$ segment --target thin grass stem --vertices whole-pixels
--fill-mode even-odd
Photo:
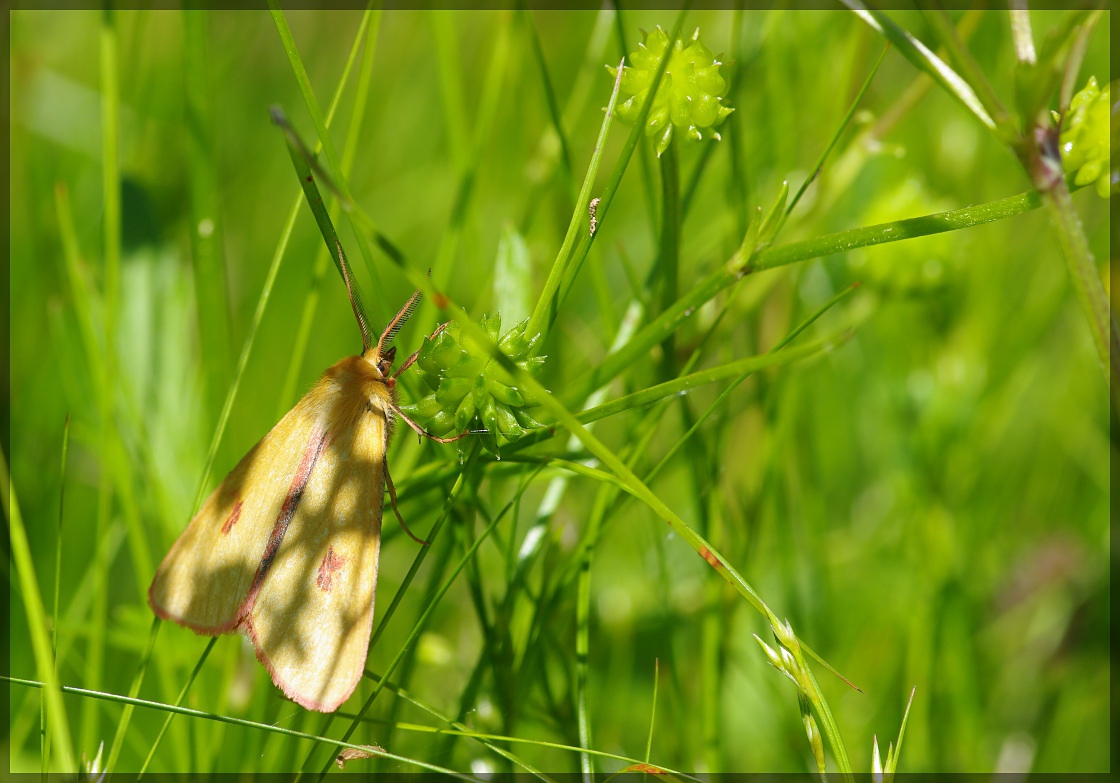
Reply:
[[[161,625],[161,620],[157,617],[153,617],[148,639],[137,666],[128,694],[130,698],[134,698],[138,695]],[[134,707],[132,704],[126,704],[120,718],[113,740],[108,758],[105,762],[103,769],[107,773],[114,769],[130,723]]]
[[[598,222],[601,228],[638,141],[644,137],[644,128],[660,83],[689,8],[687,2],[678,15],[668,39],[669,43],[662,57],[641,110],[635,120],[630,133],[602,191],[597,209]],[[563,275],[559,282],[559,297],[550,308],[550,325],[558,313],[560,304],[566,299],[585,260],[596,235],[587,232],[582,234],[579,242],[572,252]],[[619,72],[623,69],[620,63]]]
[[[384,676],[389,677],[402,660],[406,652],[415,642],[429,617],[460,573],[469,559],[473,557],[479,546],[489,535],[497,524],[513,506],[511,502],[494,519],[472,545],[449,575],[437,593],[432,596],[401,648],[387,668]],[[381,680],[367,699],[358,713],[359,717],[365,715],[382,689]],[[457,485],[459,490],[468,472],[468,466],[478,454],[479,448],[477,443],[471,446],[468,455],[468,462],[464,464],[464,470]],[[446,517],[457,494],[454,488],[452,496],[445,505],[445,512],[441,514],[440,523]],[[348,740],[360,723],[356,719],[343,735],[343,741]],[[328,765],[321,771],[320,780],[329,769]],[[438,531],[433,531],[430,537],[434,538]]]
[[[98,403],[100,420],[99,458],[100,468],[97,509],[94,530],[95,540],[100,540],[106,530],[112,505],[113,441],[117,436],[113,423],[113,390],[116,378],[117,324],[120,291],[121,191],[119,164],[119,74],[117,46],[116,16],[112,10],[104,9],[99,30],[99,83],[101,94],[103,237],[102,323],[104,332],[104,353],[95,358],[103,363],[104,371],[99,377]],[[86,649],[85,683],[95,689],[100,689],[104,670],[105,630],[108,624],[108,564],[99,560],[99,568],[95,573],[90,620],[91,630]],[[100,712],[95,704],[86,702],[82,705],[79,747],[91,750],[96,745],[100,727]]]
[[[564,131],[562,118],[535,23],[531,12],[523,7],[520,11],[530,46],[538,71],[546,103],[553,126],[560,143],[560,154],[561,170],[566,189],[573,199],[578,197],[575,189],[573,160],[568,139]]]
[[[877,73],[882,61],[890,47],[889,42],[880,54],[829,142],[814,165],[811,171],[788,204],[777,228],[774,233],[775,237],[779,233],[790,215],[811,183],[819,176],[827,159],[843,131],[849,124],[863,97]]]
[[[88,698],[148,708],[169,713],[167,721],[176,715],[181,715],[246,727],[261,731],[285,735],[294,739],[309,740],[316,743],[329,744],[361,751],[368,751],[369,747],[298,731],[279,726],[183,707],[178,704],[171,705],[110,693],[62,685],[62,692]],[[478,778],[427,763],[421,760],[399,756],[379,750],[375,755],[380,756],[459,779],[478,783]],[[0,679],[16,684],[38,688],[45,686],[40,682],[0,675]]]
[[[54,574],[50,640],[51,656],[57,678],[59,609],[62,555],[62,544],[66,474],[70,425],[70,415],[67,413],[64,425],[61,453],[58,518],[55,547],[55,570]],[[41,699],[41,731],[42,771],[44,778],[49,771],[51,734],[48,728],[46,711],[47,699]]]
[[[166,732],[175,714],[196,714],[205,718],[206,714],[180,707],[183,701],[217,641],[218,637],[211,637],[173,705],[158,705],[169,713],[161,727],[137,775],[137,782],[143,777],[155,755]],[[129,698],[132,703],[144,706],[154,706],[154,703],[142,701],[133,696]],[[124,697],[119,697],[115,700],[124,701]]]
[[[341,78],[326,116],[326,125],[330,127],[345,87],[354,58],[365,33],[365,42],[349,129],[341,161],[343,176],[347,178],[352,170],[368,97],[381,14],[378,10],[364,15]],[[324,246],[319,248],[313,267],[312,277],[293,344],[289,364],[277,403],[276,418],[282,417],[292,404],[298,377],[305,355],[320,296],[321,287],[329,259],[333,257]],[[385,323],[388,317],[381,310],[382,298],[377,298],[373,301],[376,323]],[[340,205],[335,202],[328,211],[332,221],[337,221]]]

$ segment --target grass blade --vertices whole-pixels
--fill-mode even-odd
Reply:
[[[161,625],[159,617],[153,617],[149,637],[140,659],[129,690],[129,697],[134,698],[138,695]],[[109,756],[103,768],[104,772],[111,772],[115,766],[132,716],[134,705],[126,704],[121,716],[111,747]]]
[[[51,620],[51,637],[50,641],[51,657],[57,670],[57,658],[59,615],[59,598],[60,594],[62,538],[64,515],[65,482],[69,440],[70,420],[69,412],[65,420],[61,456],[58,520],[55,553],[55,566]],[[48,773],[49,767],[51,736],[47,728],[46,699],[41,701],[41,724],[42,772],[44,776]]]
[[[544,287],[535,307],[525,334],[534,334],[542,332],[554,319],[558,302],[553,301],[559,288],[569,254],[582,225],[584,210],[584,204],[589,202],[591,192],[601,159],[602,153],[612,120],[622,74],[622,63],[619,69],[595,146],[593,150],[591,160],[574,207],[573,212],[565,238],[552,266]]]
[[[587,705],[588,664],[589,650],[590,582],[591,548],[582,557],[577,591],[576,642],[576,706],[580,751],[580,767],[585,783],[591,783],[595,771],[588,750],[592,748],[590,722]]]
[[[326,124],[330,127],[338,106],[360,43],[365,31],[365,42],[355,95],[355,101],[342,158],[343,175],[349,177],[358,147],[358,140],[368,101],[377,38],[380,27],[381,11],[375,11],[364,15],[341,78],[327,113]],[[320,246],[313,267],[312,277],[293,344],[288,368],[277,404],[276,419],[282,417],[293,404],[298,375],[302,366],[320,296],[321,287],[329,259],[335,258],[335,254]],[[380,310],[381,299],[373,300],[375,323],[385,323],[388,315]],[[335,203],[328,212],[332,221],[336,220],[341,206]]]
[[[191,714],[197,712],[180,707],[210,653],[217,642],[218,637],[212,637],[204,649],[200,657],[181,690],[173,706],[162,705],[169,713],[161,727],[137,776],[137,782],[142,778],[155,755],[166,732],[175,714]],[[146,706],[153,704],[137,699],[133,696],[129,700],[134,704],[142,704]]]
[[[859,0],[842,0],[859,18],[897,47],[901,54],[921,71],[927,73],[987,128],[994,131],[997,126],[969,84],[933,52],[879,10],[866,8]]]
[[[167,723],[176,715],[181,715],[246,727],[261,731],[286,735],[295,739],[310,740],[317,743],[335,745],[362,751],[369,750],[366,746],[352,744],[279,726],[222,715],[184,707],[177,703],[172,705],[110,693],[62,685],[63,692],[98,700],[148,708],[168,713]],[[385,752],[377,752],[379,756],[475,783],[481,783],[480,779],[418,760],[399,756]],[[5,681],[30,687],[42,688],[44,683],[0,675]]]
[[[44,699],[47,703],[47,716],[54,743],[62,754],[62,769],[67,772],[76,771],[69,727],[47,629],[47,621],[35,573],[33,560],[17,497],[9,475],[6,457],[0,451],[0,496],[8,523],[10,545],[23,603],[28,618],[31,643],[39,676],[44,688]]]
[[[107,8],[102,14],[99,30],[99,83],[101,94],[103,233],[103,306],[104,354],[90,359],[103,362],[104,371],[99,377],[98,405],[101,430],[98,455],[100,467],[95,540],[100,540],[106,532],[112,504],[113,441],[117,436],[113,421],[113,392],[116,378],[117,322],[119,307],[121,247],[121,187],[119,163],[119,114],[120,108],[116,21],[115,13]],[[90,619],[92,631],[88,641],[84,681],[92,688],[99,689],[104,671],[105,628],[108,624],[108,564],[99,561],[100,568],[96,570]],[[78,747],[93,750],[99,733],[100,715],[93,704],[83,703]]]
[[[187,152],[190,192],[190,245],[199,334],[199,345],[205,376],[208,422],[216,421],[232,372],[230,317],[223,249],[223,225],[221,214],[215,141],[215,117],[208,45],[210,18],[208,9],[200,8],[182,12],[185,101]]]
[[[268,0],[270,11],[277,31],[318,136],[332,176],[326,179],[339,193],[344,204],[353,204],[353,199],[339,159],[329,132],[329,125],[324,117],[311,85],[305,68],[297,50],[285,17],[276,0]],[[371,275],[379,313],[388,313],[391,309],[383,299],[384,286],[380,283],[380,276],[372,261],[372,254],[362,235],[358,233],[359,250]],[[329,251],[334,256],[333,246]]]
[[[850,122],[864,95],[878,71],[884,57],[889,49],[889,42],[879,56],[850,106],[847,113],[841,121],[828,144],[813,167],[811,171],[790,201],[774,234],[777,235],[809,186],[820,174],[824,164],[841,135]]]
[[[563,128],[562,118],[548,70],[537,29],[531,13],[528,9],[522,8],[520,12],[540,79],[550,118],[560,143],[560,153],[561,170],[565,183],[566,190],[575,195],[573,158],[568,140]],[[580,203],[577,196],[576,204]]]
[[[601,194],[597,210],[598,221],[601,226],[616,193],[626,169],[640,138],[644,133],[644,126],[673,48],[671,43],[666,49],[657,71],[646,99],[615,165]],[[596,236],[589,233],[580,234],[580,240],[571,255],[559,281],[559,296],[555,303],[549,305],[550,316],[549,325],[554,321],[560,305],[569,293]],[[669,37],[670,42],[676,41],[688,10],[687,4],[679,14]],[[586,202],[582,191],[577,213]],[[594,172],[589,170],[589,175],[593,178]],[[620,62],[619,73],[623,69]]]

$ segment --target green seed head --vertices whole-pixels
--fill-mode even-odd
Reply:
[[[688,141],[698,141],[704,138],[721,139],[714,129],[734,110],[721,102],[729,84],[719,70],[722,64],[700,40],[698,28],[687,45],[679,40],[675,41],[647,118],[645,128],[646,135],[656,138],[658,157],[667,148],[675,132]],[[631,66],[624,66],[620,87],[620,103],[617,109],[618,116],[629,124],[636,121],[656,75],[658,64],[669,45],[668,35],[658,26],[653,32],[645,34],[645,39],[629,57]],[[611,76],[617,76],[617,68],[607,66]]]
[[[459,325],[454,323],[423,343],[416,364],[423,382],[432,392],[413,404],[401,407],[405,414],[419,423],[432,435],[445,436],[472,430],[486,430],[481,435],[484,445],[495,454],[501,446],[518,440],[528,430],[543,426],[526,411],[535,404],[482,345],[463,333]],[[501,326],[500,314],[480,319],[480,326],[498,345],[500,351],[533,376],[539,373],[545,358],[531,355],[540,337],[525,335],[527,318],[499,338]]]
[[[1095,182],[1097,193],[1104,198],[1108,197],[1111,179],[1110,164],[1110,84],[1100,89],[1095,78],[1091,76],[1085,87],[1072,98],[1069,109],[1064,121],[1060,139],[1063,167],[1067,173],[1076,172],[1074,180],[1077,185],[1085,185]]]

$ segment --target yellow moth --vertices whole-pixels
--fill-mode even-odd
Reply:
[[[386,453],[394,416],[399,416],[418,432],[442,443],[456,439],[431,437],[400,412],[395,400],[395,378],[417,358],[412,355],[393,376],[390,372],[396,350],[387,346],[420,300],[417,291],[373,344],[340,247],[340,266],[363,337],[363,353],[345,358],[328,368],[312,389],[252,448],[207,499],[160,564],[149,590],[149,603],[156,615],[205,635],[244,633],[252,642],[258,658],[287,697],[309,709],[332,713],[350,696],[362,676],[366,662],[374,609],[384,491],[387,485],[396,512],[395,493],[386,466]]]

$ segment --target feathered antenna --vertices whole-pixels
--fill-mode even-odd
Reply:
[[[390,344],[406,321],[411,317],[422,297],[422,292],[418,289],[410,298],[402,308],[386,327],[377,344],[378,354],[383,354],[386,347]]]
[[[352,272],[340,243],[336,237],[335,243],[337,250],[338,263],[358,325],[362,335],[363,352],[367,351],[372,345],[372,337],[368,323],[366,319],[364,307],[357,287],[353,283]]]

